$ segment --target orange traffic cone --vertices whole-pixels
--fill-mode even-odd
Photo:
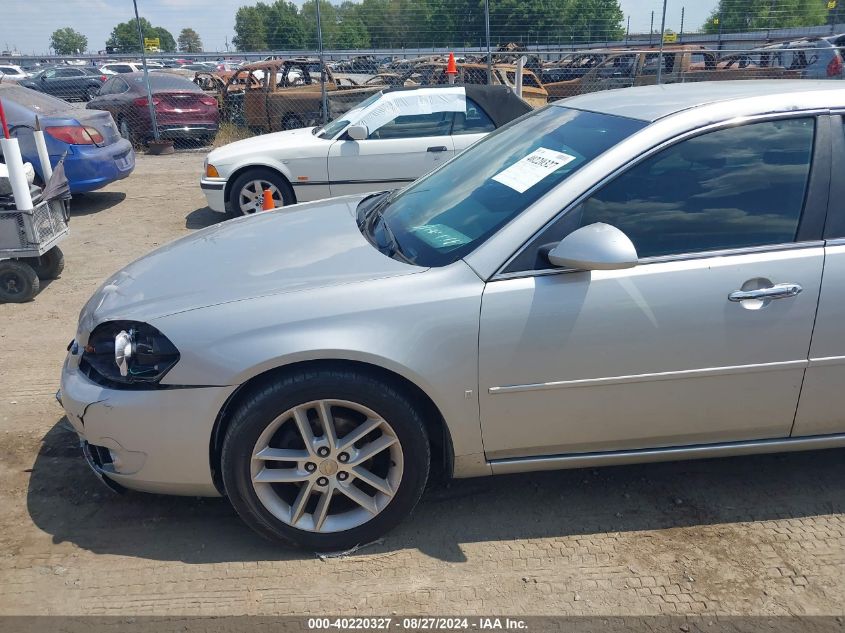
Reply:
[[[275,206],[272,193],[270,189],[264,189],[263,192],[262,209],[263,211],[274,210]]]
[[[454,53],[450,52],[445,73],[448,75],[449,83],[453,85],[455,81],[455,77],[458,73],[455,60]]]

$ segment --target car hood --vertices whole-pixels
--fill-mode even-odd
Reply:
[[[421,272],[426,269],[390,259],[374,248],[359,231],[355,219],[357,203],[365,196],[357,195],[305,204],[228,221],[202,230],[156,250],[130,264],[107,280],[87,303],[80,316],[80,332],[88,334],[100,322],[112,320],[130,320],[147,321],[176,313],[239,300]]]
[[[214,150],[208,154],[208,162],[216,166],[227,165],[245,157],[254,162],[257,154],[272,152],[274,158],[282,158],[286,157],[295,158],[322,156],[327,156],[331,140],[320,138],[313,134],[313,127],[309,127],[266,134],[234,142]]]

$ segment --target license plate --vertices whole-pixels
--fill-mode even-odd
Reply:
[[[115,160],[116,165],[119,170],[123,170],[128,169],[130,164],[128,156],[123,156]]]

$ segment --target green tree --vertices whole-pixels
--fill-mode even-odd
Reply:
[[[720,0],[719,4],[708,18],[703,27],[706,33],[724,32],[739,32],[762,29],[825,25],[828,15],[827,0]]]
[[[141,52],[136,23],[133,18],[128,21],[117,25],[113,29],[106,45],[114,48],[121,52],[137,53]],[[161,51],[171,52],[176,50],[176,43],[172,35],[162,27],[155,27],[145,18],[139,18],[144,39],[159,39]]]
[[[259,3],[255,6],[241,6],[236,13],[233,42],[239,51],[260,51],[268,49],[267,36],[267,26],[265,22],[267,4]]]
[[[188,53],[197,53],[202,52],[203,48],[201,39],[198,33],[191,28],[183,28],[178,37],[178,46],[180,51]]]
[[[84,53],[87,48],[87,37],[80,33],[69,27],[65,27],[54,31],[51,36],[51,45],[57,55],[68,55],[78,53]]]
[[[176,41],[171,33],[166,29],[162,27],[154,27],[152,31],[156,34],[153,37],[160,39],[160,49],[164,52],[175,52],[177,49]]]
[[[620,40],[625,32],[622,27],[623,13],[617,0],[569,0],[563,15],[563,23],[569,32],[564,32],[564,36],[569,36],[570,40],[579,43],[585,43]]]
[[[293,50],[306,48],[306,32],[302,18],[295,4],[282,0],[278,0],[268,8],[266,20],[267,26],[267,46],[273,50]]]

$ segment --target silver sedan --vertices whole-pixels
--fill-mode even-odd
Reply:
[[[454,159],[401,191],[335,198],[226,222],[159,249],[110,277],[84,307],[63,370],[60,399],[95,471],[110,485],[160,493],[227,496],[246,523],[263,535],[319,550],[343,549],[379,537],[411,512],[429,479],[845,446],[845,211],[844,90],[831,82],[745,81],[645,87],[581,96],[532,113],[490,135]]]

